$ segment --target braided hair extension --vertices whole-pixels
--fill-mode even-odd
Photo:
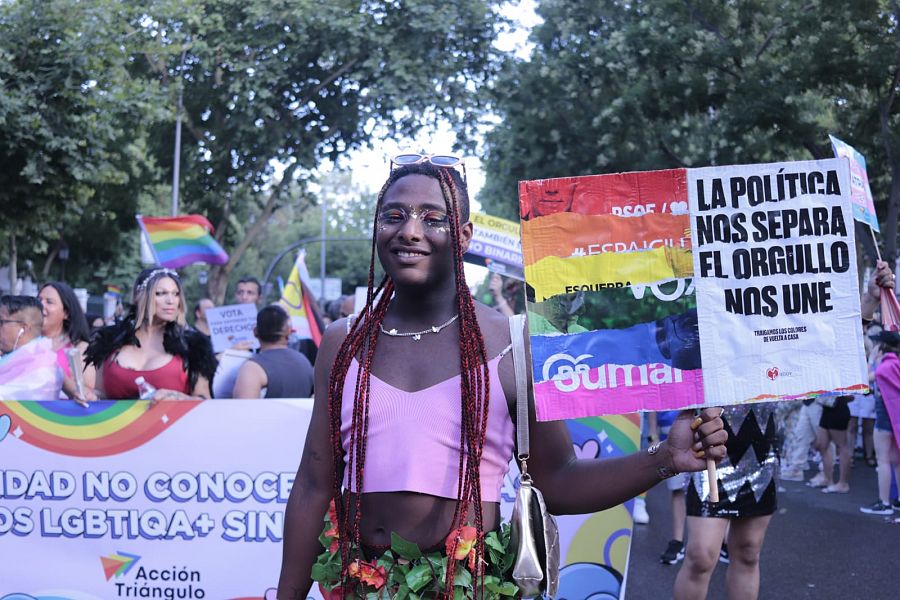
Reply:
[[[361,507],[367,439],[371,369],[381,325],[394,292],[394,283],[387,274],[375,289],[374,283],[377,228],[377,215],[387,190],[400,178],[414,174],[425,175],[438,181],[450,219],[450,232],[454,256],[454,275],[459,318],[460,398],[461,417],[457,499],[450,531],[455,531],[467,522],[470,504],[476,532],[475,561],[475,580],[482,580],[484,549],[484,521],[481,502],[480,465],[487,427],[489,392],[489,372],[484,341],[477,319],[475,305],[464,278],[460,231],[463,223],[468,220],[468,204],[464,185],[455,170],[424,164],[401,166],[393,171],[378,195],[374,220],[366,306],[352,325],[336,356],[330,377],[328,399],[333,461],[333,478],[332,493],[338,513],[339,544],[342,567],[341,588],[347,589],[347,568],[354,559],[364,560],[363,556],[350,556],[352,544],[361,555],[362,543],[360,529]],[[352,361],[355,356],[360,357],[354,394],[347,461],[348,487],[356,490],[354,508],[350,511],[350,498],[341,492],[344,455],[341,434],[341,411],[344,386]],[[452,597],[456,560],[447,560],[443,597]],[[452,536],[448,553],[452,556],[458,544],[457,536]]]

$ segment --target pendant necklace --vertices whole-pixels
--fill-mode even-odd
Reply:
[[[457,320],[459,315],[458,313],[440,325],[433,325],[428,329],[416,332],[399,332],[395,329],[385,330],[384,326],[380,324],[380,329],[383,334],[394,337],[411,337],[415,341],[419,341],[424,334],[436,334]]]

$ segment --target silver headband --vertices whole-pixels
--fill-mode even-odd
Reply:
[[[158,276],[163,275],[173,278],[175,281],[180,283],[180,279],[177,272],[168,268],[159,268],[153,270],[135,289],[138,291],[142,291],[147,288],[149,282]]]

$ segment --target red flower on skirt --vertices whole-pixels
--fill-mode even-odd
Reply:
[[[468,559],[468,565],[470,570],[474,570],[475,566],[475,562],[477,531],[475,527],[469,526],[463,526],[449,533],[445,543],[446,554],[456,560],[463,560]]]
[[[373,563],[362,561],[358,559],[349,564],[347,573],[350,577],[359,579],[364,584],[374,587],[376,591],[381,589],[385,585],[387,576],[386,572],[384,568]]]

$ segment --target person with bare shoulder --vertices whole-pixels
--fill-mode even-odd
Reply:
[[[201,333],[186,329],[184,296],[180,278],[174,270],[165,268],[143,270],[136,279],[133,291],[133,306],[122,321],[98,330],[92,337],[85,354],[85,361],[97,369],[96,392],[99,397],[113,399],[138,399],[140,394],[136,380],[142,378],[155,389],[152,400],[202,399],[211,397],[210,388],[217,363],[208,338]]]
[[[383,568],[392,548],[432,564],[447,564],[437,577],[424,566],[415,573],[427,576],[428,582],[415,581],[419,595],[454,595],[453,583],[466,582],[465,596],[477,595],[489,577],[510,581],[487,550],[487,544],[503,544],[500,514],[500,489],[514,451],[516,425],[531,429],[530,472],[553,514],[591,513],[617,505],[676,473],[706,469],[706,457],[721,461],[727,436],[717,409],[705,410],[699,418],[684,412],[674,421],[667,441],[627,457],[602,460],[577,459],[564,422],[537,422],[532,404],[527,424],[514,422],[516,393],[508,319],[497,311],[474,301],[464,278],[463,257],[473,233],[462,159],[443,155],[406,154],[393,158],[391,173],[378,196],[373,223],[373,254],[370,264],[368,302],[359,315],[335,322],[326,330],[315,369],[315,402],[302,457],[286,511],[282,563],[277,597],[283,600],[305,598],[314,580],[332,598],[368,593],[404,594],[403,583]],[[376,285],[374,263],[376,255],[386,275]]]

